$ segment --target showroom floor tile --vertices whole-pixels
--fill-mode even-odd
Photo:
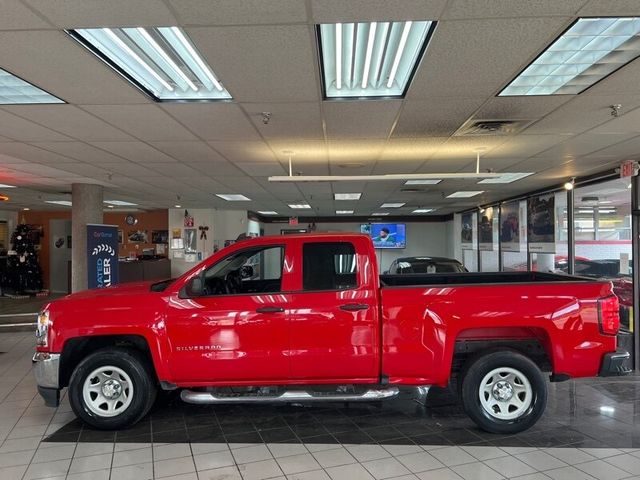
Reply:
[[[141,480],[159,478],[170,480],[386,480],[491,479],[514,478],[521,480],[556,479],[628,479],[640,473],[640,377],[582,380],[550,385],[548,412],[532,430],[513,436],[492,435],[478,430],[447,391],[431,391],[426,408],[415,401],[409,391],[396,400],[376,404],[222,406],[186,406],[173,395],[162,395],[148,417],[129,430],[114,432],[94,431],[76,420],[65,397],[58,409],[47,408],[36,393],[30,359],[34,349],[32,333],[0,333],[0,479]]]

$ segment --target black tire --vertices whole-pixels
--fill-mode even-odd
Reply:
[[[145,416],[153,405],[157,392],[157,388],[154,375],[148,362],[140,353],[135,350],[115,347],[109,347],[97,351],[83,359],[74,370],[70,380],[68,392],[71,407],[76,416],[94,428],[105,430],[121,429],[132,426]],[[129,405],[121,413],[114,416],[102,416],[91,410],[85,401],[83,394],[83,387],[86,379],[96,369],[105,366],[110,366],[119,368],[129,376],[133,387],[133,394]]]
[[[470,360],[461,373],[459,380],[460,384],[459,392],[464,409],[471,419],[482,429],[490,433],[505,434],[514,434],[526,430],[535,424],[544,412],[547,401],[547,384],[544,376],[536,364],[528,358],[514,351],[502,350],[487,353]],[[529,383],[531,398],[530,404],[515,419],[500,419],[488,412],[483,405],[480,392],[481,384],[484,378],[491,372],[501,368],[507,368],[516,370],[522,374]],[[527,398],[526,394],[521,398]],[[488,394],[484,394],[488,399]]]

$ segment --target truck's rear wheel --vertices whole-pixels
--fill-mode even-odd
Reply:
[[[71,407],[76,415],[91,426],[101,429],[117,429],[131,426],[137,422],[147,413],[154,401],[157,391],[149,366],[143,357],[137,351],[121,348],[105,348],[90,355],[81,361],[72,374],[69,386],[69,396]]]
[[[462,373],[460,390],[462,403],[467,414],[482,429],[492,433],[509,434],[523,431],[534,425],[545,410],[547,398],[547,387],[545,378],[535,363],[523,355],[510,351],[496,351],[480,357],[470,363]]]

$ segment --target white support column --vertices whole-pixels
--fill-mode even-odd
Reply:
[[[103,223],[103,187],[100,185],[88,184],[72,184],[72,292],[76,292],[87,289],[87,259],[86,255],[87,235],[87,224],[99,224]]]

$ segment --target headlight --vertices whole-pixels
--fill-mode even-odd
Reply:
[[[38,314],[37,322],[36,337],[36,345],[42,347],[47,347],[48,343],[49,313],[47,309]]]

